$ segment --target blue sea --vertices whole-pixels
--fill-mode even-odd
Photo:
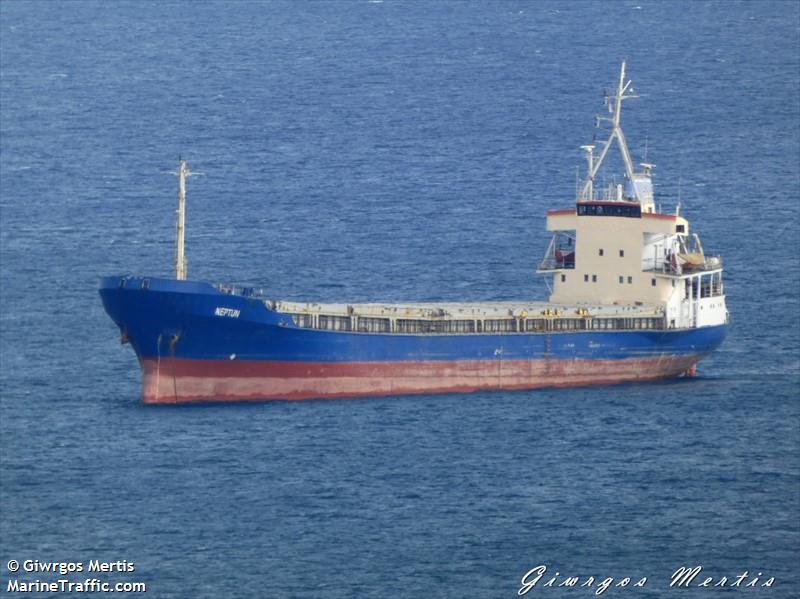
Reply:
[[[606,597],[799,597],[800,580],[800,2],[480,2],[375,0],[343,2],[0,2],[0,434],[0,589],[14,580],[146,582],[148,598],[309,597],[497,598],[517,596],[524,574],[542,564],[548,571],[527,597],[594,598],[602,579],[615,579]],[[655,163],[656,192],[665,213],[680,205],[709,253],[723,256],[731,327],[723,347],[700,365],[697,378],[642,385],[349,400],[164,407],[141,405],[137,359],[100,306],[98,277],[111,274],[172,275],[176,170],[180,156],[199,174],[188,181],[187,248],[190,279],[255,284],[276,298],[323,301],[544,299],[549,292],[534,268],[546,249],[545,210],[574,205],[576,169],[585,170],[579,146],[591,141],[604,89],[611,91],[623,57],[639,98],[626,103],[622,121],[635,160]],[[731,583],[744,572],[770,588],[697,588],[706,576]],[[691,589],[669,589],[670,576],[681,566],[703,566]],[[33,570],[36,561],[83,563],[85,571],[64,576]],[[598,580],[590,587],[544,587],[554,574]],[[89,560],[134,564],[134,572],[89,573]]]

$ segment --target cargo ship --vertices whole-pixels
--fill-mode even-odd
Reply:
[[[574,207],[547,211],[547,229],[552,237],[536,272],[546,277],[551,294],[548,301],[514,301],[475,303],[319,303],[276,300],[260,289],[188,280],[184,247],[187,162],[180,161],[174,278],[115,276],[102,278],[99,291],[106,311],[119,328],[122,341],[133,346],[142,372],[142,400],[147,403],[165,403],[301,399],[510,390],[648,381],[694,374],[697,363],[723,343],[728,324],[720,257],[705,254],[699,238],[680,214],[679,202],[671,214],[656,211],[652,174],[654,165],[644,162],[635,170],[620,122],[623,101],[635,97],[623,61],[615,94],[605,96],[609,114],[595,124],[607,123],[605,140],[582,147],[588,163],[585,181],[577,187]],[[614,144],[619,148],[626,171],[619,184],[596,186],[599,171]]]

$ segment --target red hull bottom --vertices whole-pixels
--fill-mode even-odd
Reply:
[[[559,360],[383,362],[347,362],[335,363],[256,361],[219,361],[174,359],[142,359],[143,386],[142,395],[144,403],[163,404],[194,402],[285,400],[463,392],[486,390],[516,390],[549,387],[584,386],[655,380],[679,376],[693,369],[702,356],[685,355],[659,358],[608,360]]]

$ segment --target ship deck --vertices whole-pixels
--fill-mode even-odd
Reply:
[[[268,299],[260,289],[229,286],[217,286],[218,290],[227,294],[244,296],[261,301],[268,309],[291,317],[297,327],[325,330],[376,333],[416,334],[454,334],[543,332],[553,330],[592,330],[665,329],[665,305],[634,302],[616,304],[564,303],[518,300],[480,302],[415,302],[341,303],[304,302]]]
[[[391,318],[438,318],[442,319],[531,317],[540,316],[580,316],[589,315],[597,317],[642,317],[663,315],[663,306],[650,304],[603,305],[577,304],[557,304],[540,301],[456,302],[371,303],[315,303],[284,301],[275,301],[272,305],[277,312],[297,314],[321,314]]]

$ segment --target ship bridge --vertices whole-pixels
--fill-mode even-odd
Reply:
[[[699,236],[690,232],[688,221],[680,215],[680,201],[673,215],[656,211],[652,175],[655,164],[644,162],[635,170],[620,123],[622,101],[635,97],[631,82],[625,80],[625,65],[623,61],[616,95],[605,97],[611,117],[597,117],[597,124],[610,123],[611,129],[607,139],[599,144],[599,153],[595,156],[596,145],[582,145],[588,165],[585,181],[576,191],[575,209],[553,210],[547,212],[547,230],[553,234],[544,256],[538,265],[537,272],[552,276],[551,301],[558,304],[600,303],[606,305],[628,305],[645,304],[666,306],[670,326],[680,327],[725,322],[727,316],[723,292],[721,258],[705,254]],[[615,143],[619,148],[625,167],[624,183],[612,183],[599,190],[595,184],[598,171]]]

